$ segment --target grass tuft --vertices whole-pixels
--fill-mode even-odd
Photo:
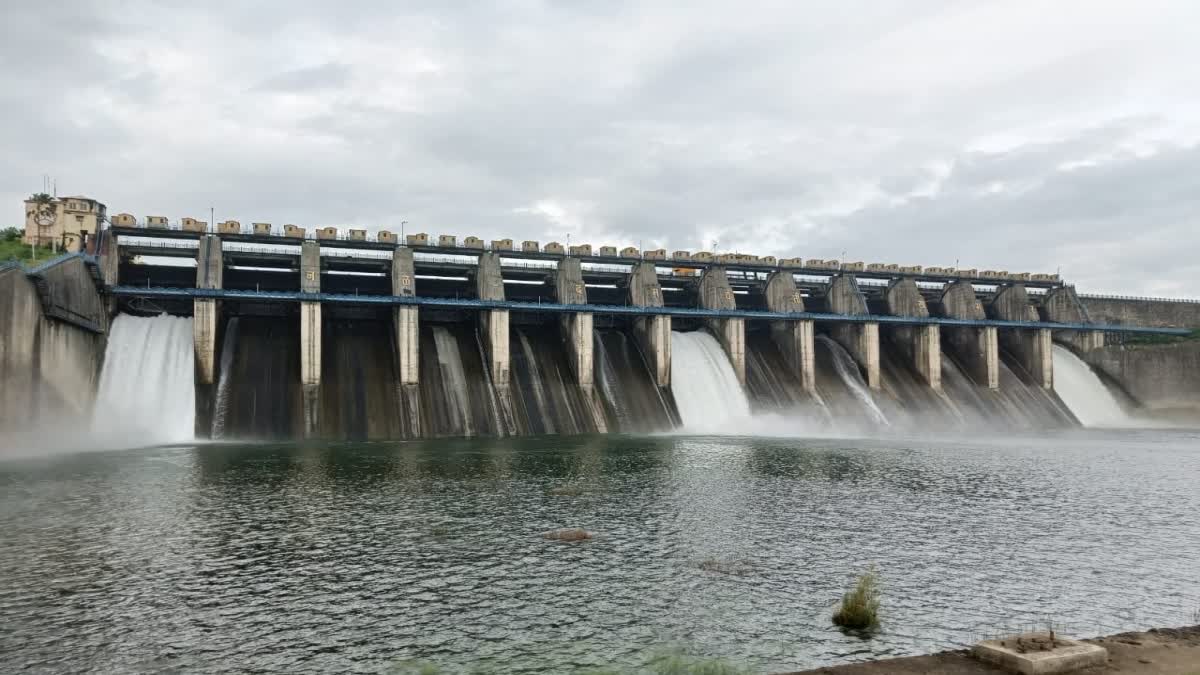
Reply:
[[[859,630],[870,630],[878,627],[879,623],[878,614],[880,603],[878,593],[878,576],[873,566],[858,579],[854,589],[844,594],[841,605],[835,612],[832,618],[835,625],[848,629]]]

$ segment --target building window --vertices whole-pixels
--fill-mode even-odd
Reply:
[[[83,216],[81,215],[76,215],[75,217],[78,222],[82,222],[83,220]]]

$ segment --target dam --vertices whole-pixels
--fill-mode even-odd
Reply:
[[[29,269],[9,264],[0,273],[13,313],[1,376],[52,396],[23,416],[11,413],[6,426],[28,424],[52,414],[91,419],[96,427],[140,428],[162,440],[241,438],[411,439],[444,437],[685,431],[763,433],[855,433],[894,429],[1052,428],[1094,422],[1094,411],[1074,411],[1072,405],[1119,405],[1079,390],[1116,385],[1113,376],[1091,374],[1086,356],[1127,335],[1183,336],[1196,326],[1093,321],[1083,298],[1057,275],[793,258],[536,242],[319,228],[206,222],[120,214],[88,244],[88,250]],[[1068,401],[1059,396],[1054,369],[1071,357]]]
[[[1060,617],[1110,626],[1103,633],[1182,624],[1200,596],[1192,562],[1200,555],[1197,431],[1156,427],[1151,415],[1197,402],[1193,303],[1090,297],[1052,276],[720,256],[525,244],[327,232],[320,238],[226,225],[128,223],[119,216],[83,252],[0,271],[0,466],[0,523],[9,553],[8,650],[31,669],[134,672],[161,667],[219,671],[234,663],[277,672],[337,672],[430,663],[445,672],[565,672],[584,666],[639,673],[668,649],[746,665],[740,672],[784,672],[862,657],[865,647],[893,656],[962,647],[977,632]],[[867,639],[832,629],[832,605],[872,562],[886,575],[885,630]],[[565,528],[593,536],[573,543],[546,537]]]

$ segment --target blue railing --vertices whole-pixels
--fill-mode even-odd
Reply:
[[[573,304],[428,297],[240,290],[119,286],[111,289],[112,294],[123,296],[191,299],[200,298],[292,302],[310,302],[389,306],[420,306],[452,309],[521,311],[526,312],[585,313],[640,316],[659,315],[695,318],[730,318],[791,321],[802,320],[841,323],[876,323],[892,325],[941,325],[955,327],[991,327],[1015,329],[1041,329],[1184,335],[1191,333],[1188,329],[1027,321],[977,320],[937,317],[905,317],[885,315],[853,315],[807,312],[788,313],[759,310],[726,310],[680,307],[644,307],[624,305]]]
[[[74,253],[67,253],[48,260],[31,268],[26,268],[26,273],[30,275],[37,276],[54,267],[73,259],[80,258],[87,264],[95,265],[97,262],[96,257],[80,252]]]

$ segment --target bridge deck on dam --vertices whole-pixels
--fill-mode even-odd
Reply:
[[[158,244],[130,244],[154,249],[152,255],[187,255],[183,252],[170,253],[171,246],[162,245],[162,240],[173,240],[181,244],[188,240],[194,241],[209,234],[217,235],[225,242],[297,248],[305,241],[319,243],[323,248],[387,252],[396,248],[397,243],[363,239],[293,238],[278,234],[222,233],[166,228],[152,228],[113,225],[108,231],[118,236],[161,240]],[[719,267],[732,271],[759,272],[785,269],[801,275],[827,276],[845,271],[863,279],[888,280],[897,277],[897,272],[866,269],[842,269],[836,266],[811,267],[775,263],[664,258],[648,259],[663,267],[700,272],[711,267]],[[556,262],[568,257],[576,258],[585,263],[627,265],[643,261],[643,256],[603,255],[585,255],[512,249],[476,248],[457,243],[452,246],[406,244],[408,248],[419,254],[474,256],[488,250],[505,259]],[[981,284],[994,284],[1006,281],[980,275],[967,275],[961,271],[945,274],[923,269],[919,273],[899,272],[903,276],[920,282],[941,283],[963,280]],[[1052,288],[1064,285],[1061,280],[1050,281],[1026,278],[1020,282],[1031,288]],[[185,245],[176,248],[182,252],[193,247]]]
[[[630,270],[640,259],[602,257],[510,258],[501,256],[501,269],[510,299],[552,301],[553,278],[561,260],[580,259],[582,278],[594,300],[602,304],[621,304]],[[300,239],[291,243],[277,242],[272,245],[234,243],[223,246],[223,265],[226,271],[225,289],[284,291],[299,290]],[[170,261],[195,260],[198,249],[195,241],[153,240],[141,237],[121,239],[121,279],[125,285],[173,287],[190,285],[191,267]],[[652,260],[667,305],[695,306],[696,285],[707,269],[723,268],[732,291],[738,295],[738,305],[763,310],[761,292],[767,279],[778,268],[762,265],[740,267],[714,263],[709,267],[675,267],[674,261]],[[345,249],[320,246],[322,289],[343,294],[386,294],[390,289],[391,251]],[[478,266],[478,252],[471,249],[442,249],[413,255],[413,272],[424,296],[467,297]],[[833,270],[802,270],[783,268],[793,275],[794,283],[812,309],[824,303],[830,279],[840,273]],[[889,285],[898,278],[912,277],[853,271],[861,292],[873,305],[881,301]],[[927,301],[939,301],[946,281],[915,281]],[[977,296],[985,301],[998,285],[996,279],[978,283]],[[1050,292],[1049,288],[1030,288],[1031,294]]]
[[[333,293],[306,293],[287,291],[259,291],[220,289],[119,286],[109,289],[113,295],[127,297],[193,299],[200,298],[265,302],[312,302],[338,304],[387,306],[412,306],[436,308],[480,310],[498,309],[537,313],[585,313],[636,316],[659,315],[698,318],[735,318],[782,321],[811,321],[835,323],[875,323],[897,325],[932,325],[1061,330],[1179,335],[1190,334],[1188,329],[1085,323],[1062,323],[1038,321],[1010,321],[990,319],[969,320],[944,317],[910,317],[872,314],[854,315],[816,312],[778,312],[738,309],[723,310],[692,307],[659,307],[597,304],[572,304],[410,296],[337,294]]]

